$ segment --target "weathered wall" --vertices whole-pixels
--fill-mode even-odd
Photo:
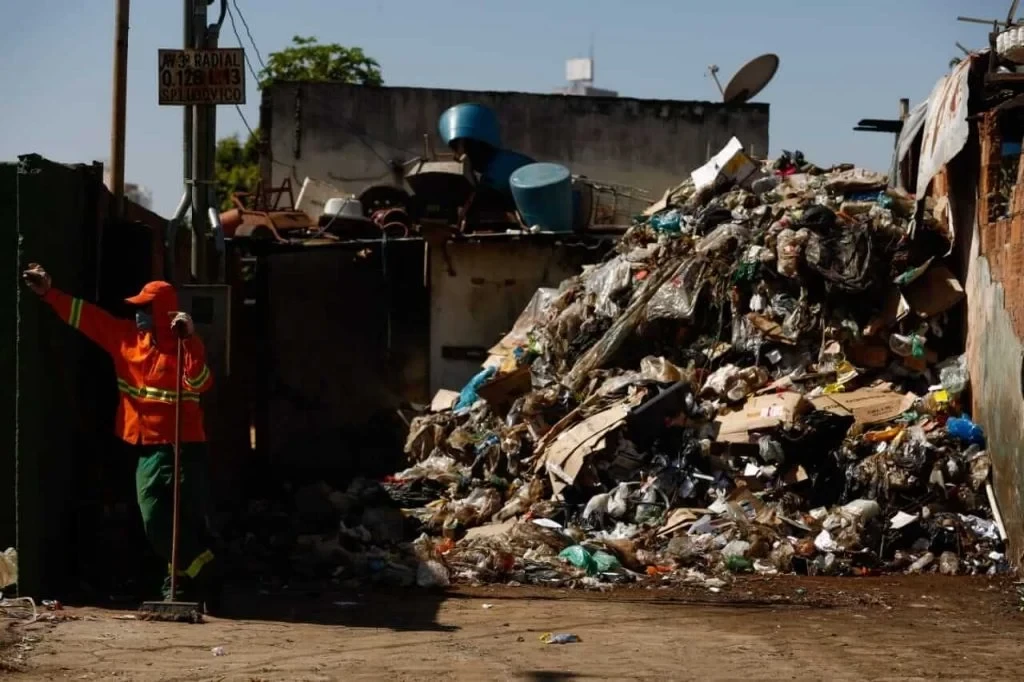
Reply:
[[[440,389],[458,390],[481,369],[482,359],[457,359],[449,349],[489,349],[507,333],[538,288],[557,286],[563,280],[580,272],[582,265],[600,260],[607,248],[552,242],[535,238],[510,239],[497,237],[431,247],[429,259],[430,277],[430,389],[432,394]]]
[[[377,88],[333,83],[279,83],[264,90],[260,127],[270,131],[270,157],[264,156],[264,179],[271,177],[275,185],[290,176],[299,185],[307,175],[357,193],[367,186],[391,181],[390,161],[406,161],[423,154],[423,135],[428,132],[436,150],[445,151],[437,135],[439,114],[452,105],[471,101],[488,105],[496,111],[502,124],[504,146],[541,160],[565,163],[576,173],[601,181],[645,189],[659,196],[666,187],[677,185],[687,172],[701,164],[735,134],[755,154],[766,155],[769,142],[769,107],[766,103],[731,106],[707,102],[571,96],[390,87]]]
[[[968,318],[967,346],[973,401],[973,416],[985,430],[988,450],[993,460],[993,483],[1009,538],[1009,558],[1019,568],[1024,558],[1024,388],[1024,343],[1024,218],[1016,205],[1009,219],[990,219],[989,200],[998,178],[1000,143],[992,115],[980,122],[980,179],[951,176],[951,187],[978,187],[977,198],[963,195],[953,206],[967,255],[966,283]],[[1017,194],[1024,185],[1018,177]],[[1014,201],[1024,205],[1024,195]]]

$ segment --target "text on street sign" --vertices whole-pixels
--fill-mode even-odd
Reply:
[[[240,48],[218,49],[158,49],[158,84],[160,105],[228,105],[245,103],[245,73],[244,50]]]

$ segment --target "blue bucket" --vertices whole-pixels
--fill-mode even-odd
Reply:
[[[535,163],[534,159],[514,151],[504,150],[499,150],[482,171],[481,180],[483,184],[506,193],[511,192],[510,181],[511,175],[521,167]]]
[[[445,145],[451,146],[453,141],[460,139],[465,139],[477,141],[496,149],[501,147],[500,136],[500,126],[496,115],[493,110],[480,104],[470,103],[463,103],[450,108],[441,115],[438,126],[440,136]]]
[[[536,225],[547,231],[562,232],[571,232],[573,228],[573,195],[570,172],[566,167],[552,163],[534,163],[520,168],[511,175],[510,182],[511,190],[523,222],[529,227]]]

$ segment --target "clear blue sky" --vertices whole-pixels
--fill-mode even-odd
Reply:
[[[892,147],[892,136],[851,131],[861,117],[894,117],[899,97],[923,100],[958,52],[954,41],[976,48],[987,44],[987,27],[956,22],[956,16],[1005,17],[1010,0],[861,0],[857,3],[813,0],[518,0],[513,2],[458,0],[237,0],[264,57],[298,34],[363,48],[380,62],[387,85],[547,92],[563,84],[565,58],[586,55],[592,32],[595,37],[597,86],[618,90],[625,97],[713,100],[719,96],[705,66],[717,62],[725,79],[747,59],[764,52],[779,53],[782,65],[773,83],[756,99],[771,103],[771,153],[798,148],[817,164],[845,161],[885,170]],[[108,158],[114,0],[30,0],[9,8],[0,27],[0,92],[0,160],[33,151],[58,161],[83,162]],[[150,187],[157,211],[169,214],[181,193],[181,110],[157,105],[157,48],[181,46],[182,3],[175,0],[134,0],[130,33],[126,179]],[[245,131],[235,108],[221,107],[217,128],[220,137]],[[254,127],[258,121],[258,91],[250,79],[245,115]],[[221,45],[238,44],[226,21]]]

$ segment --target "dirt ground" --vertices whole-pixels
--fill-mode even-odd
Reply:
[[[716,594],[701,589],[621,588],[605,593],[525,588],[461,588],[437,595],[423,592],[326,593],[311,590],[279,595],[231,595],[232,619],[211,619],[199,625],[130,621],[131,612],[72,608],[46,615],[54,620],[5,628],[12,645],[0,670],[19,680],[388,680],[639,680],[778,679],[797,680],[1020,679],[1024,655],[1024,618],[1015,586],[1007,580],[928,577],[833,579],[786,578],[742,580]],[[539,639],[547,632],[573,632],[583,641],[563,646],[545,645]]]

